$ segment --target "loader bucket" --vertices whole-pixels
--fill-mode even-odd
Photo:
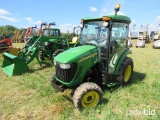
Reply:
[[[27,72],[28,68],[28,67],[24,60],[22,60],[16,56],[8,53],[6,52],[4,53],[3,54],[4,60],[2,66],[3,71],[9,76],[17,75]]]

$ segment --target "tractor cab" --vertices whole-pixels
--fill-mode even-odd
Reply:
[[[51,28],[51,26],[55,26],[56,24],[54,21],[53,23],[49,23],[47,26],[47,23],[42,23],[39,31],[42,31],[42,36],[52,36],[57,37],[61,36],[60,29],[56,28]],[[42,27],[45,26],[45,27],[43,30]],[[39,32],[39,34],[40,34],[40,33]]]
[[[86,45],[95,46],[95,47],[97,50],[97,58],[94,62],[99,64],[100,68],[102,68],[98,70],[102,73],[102,83],[105,84],[115,75],[113,74],[117,74],[119,69],[117,67],[118,63],[119,65],[119,60],[123,54],[128,51],[128,53],[132,53],[131,52],[128,48],[128,36],[130,19],[129,17],[122,15],[115,15],[117,16],[111,15],[106,15],[108,16],[104,16],[101,18],[85,18],[81,20],[82,25],[81,32],[79,40],[80,41],[80,45]]]

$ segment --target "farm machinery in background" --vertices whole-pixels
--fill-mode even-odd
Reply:
[[[14,55],[18,55],[17,54],[20,49],[21,48],[16,48],[12,47],[12,39],[9,37],[0,36],[0,53],[7,52]]]
[[[139,33],[138,39],[141,40],[145,40],[145,43],[149,43],[149,34],[148,30],[149,28],[149,24],[145,25],[147,26],[141,25],[141,27],[142,31],[140,32]]]
[[[145,48],[145,44],[148,43],[149,43],[149,34],[148,30],[149,28],[149,24],[146,25],[148,26],[145,26],[141,25],[141,29],[143,29],[143,31],[141,32],[139,32],[138,40],[136,44],[136,48],[141,47],[141,48]]]
[[[25,30],[25,34],[23,36],[23,40],[22,41],[26,43],[27,39],[29,39],[29,37],[33,36],[37,36],[37,34],[36,30],[37,26],[33,27],[30,27]]]
[[[98,105],[102,100],[103,93],[101,88],[111,87],[119,84],[124,85],[129,84],[130,80],[133,70],[133,60],[126,55],[133,53],[127,46],[128,38],[129,25],[131,20],[128,16],[122,15],[118,15],[117,13],[120,8],[120,4],[117,4],[115,10],[115,14],[103,16],[104,17],[91,17],[85,18],[81,20],[81,32],[79,38],[79,46],[65,51],[56,56],[54,59],[55,70],[51,79],[51,83],[54,88],[62,92],[67,88],[71,88],[73,91],[73,102],[76,108],[80,109],[87,108],[92,108]]]
[[[156,32],[155,31],[153,39],[154,41],[159,40],[160,40],[160,30]]]
[[[158,49],[156,48],[160,48],[160,39],[156,41],[154,41],[153,46],[153,48]]]
[[[133,46],[131,38],[132,40],[133,37],[132,30],[135,30],[136,23],[135,25],[134,23],[132,27],[129,27],[128,42],[128,47],[132,47]]]
[[[34,26],[36,27],[30,27],[25,29],[19,30],[14,31],[14,36],[11,38],[13,43],[19,43],[26,42],[26,39],[29,37],[38,35],[37,34],[35,29],[38,27]]]
[[[12,40],[8,37],[6,37],[0,36],[0,52],[3,52],[8,51],[9,47],[13,46],[12,45]]]
[[[34,31],[35,27],[30,27],[30,28],[19,30],[14,31],[14,34],[12,38],[8,37],[5,38],[1,36],[0,39],[0,53],[7,52],[13,55],[18,55],[18,51],[19,52],[21,48],[13,47],[12,48],[12,43],[18,43],[22,42],[20,43],[24,42],[26,34],[27,35],[28,35],[28,37],[32,35],[33,35],[33,33],[35,33],[35,30]],[[29,34],[27,34],[28,32]],[[35,36],[36,34],[34,34]]]
[[[160,40],[160,23],[157,27],[157,29],[158,30],[154,31],[153,35],[153,39],[154,41],[159,40]]]
[[[160,48],[160,27],[159,29],[160,25],[159,23],[158,29],[159,28],[155,34],[154,35],[154,39],[153,48],[156,48],[154,49],[159,48]]]
[[[154,49],[160,48],[160,23],[157,27],[157,30],[155,31],[153,31],[152,36],[152,40],[154,41],[153,46]]]
[[[41,66],[42,64],[41,60],[47,59],[51,59],[50,60],[58,54],[58,51],[56,54],[55,51],[57,50],[61,50],[60,53],[61,52],[70,48],[70,44],[66,38],[62,36],[61,37],[60,29],[54,28],[50,28],[51,25],[55,25],[52,23],[50,23],[49,26],[44,28],[40,33],[42,35],[38,36],[33,36],[29,38],[23,48],[19,51],[17,56],[7,53],[8,52],[3,53],[4,60],[2,66],[3,71],[8,75],[10,76],[17,75],[24,73],[29,70],[28,65],[35,57],[36,59]],[[75,43],[73,47],[74,47],[79,44],[77,43],[79,42]],[[45,26],[46,26],[46,24],[42,24]]]
[[[14,32],[14,33],[11,39],[12,39],[12,43],[14,43],[19,42],[18,37],[19,39],[20,34],[22,31],[23,30],[19,31],[21,30],[17,30],[15,31]],[[26,31],[23,31],[23,35],[25,32]]]

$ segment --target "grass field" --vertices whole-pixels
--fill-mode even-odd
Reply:
[[[154,43],[146,44],[146,48],[135,48],[136,39],[134,41],[134,45],[131,49],[133,53],[129,56],[133,59],[134,63],[134,70],[133,75],[131,80],[131,84],[125,87],[118,87],[110,89],[106,89],[104,92],[103,100],[102,104],[98,105],[96,108],[83,110],[81,112],[74,108],[71,98],[69,95],[69,90],[65,91],[65,93],[60,93],[55,91],[50,84],[50,80],[52,75],[54,71],[54,67],[51,62],[47,61],[46,60],[47,64],[43,64],[43,67],[39,67],[37,61],[35,60],[29,64],[30,70],[26,73],[22,75],[12,77],[8,77],[0,68],[0,120],[33,120],[31,119],[38,120],[95,120],[160,120],[160,49],[152,49],[152,44]],[[0,54],[0,66],[2,66],[3,57]],[[20,46],[22,45],[17,43],[13,46]]]

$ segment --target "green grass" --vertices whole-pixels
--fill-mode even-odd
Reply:
[[[106,89],[104,92],[103,100],[102,104],[97,106],[96,108],[83,110],[81,112],[74,108],[74,106],[70,96],[69,95],[70,91],[68,90],[64,93],[60,93],[55,91],[50,84],[50,80],[52,75],[54,71],[54,66],[49,62],[45,67],[40,68],[36,60],[35,60],[29,64],[30,71],[22,75],[17,76],[9,77],[0,69],[0,77],[1,75],[0,84],[0,119],[3,120],[11,119],[14,120],[21,119],[26,120],[31,119],[42,120],[40,119],[53,120],[115,120],[143,120],[160,119],[160,49],[152,49],[152,44],[154,43],[146,44],[146,48],[135,48],[136,39],[134,45],[131,49],[133,53],[129,56],[133,59],[134,63],[134,70],[133,75],[131,80],[131,84],[125,87],[117,87],[110,89]],[[132,112],[135,110],[141,111],[145,109],[146,110],[155,110],[156,115],[134,115],[126,116],[126,112]],[[0,54],[0,67],[2,64],[3,58]],[[18,46],[18,43],[14,44],[14,45]]]

